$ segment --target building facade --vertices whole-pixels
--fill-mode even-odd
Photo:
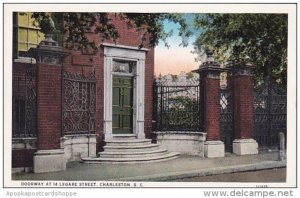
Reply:
[[[44,172],[64,169],[67,161],[79,160],[83,157],[95,157],[99,151],[103,151],[104,141],[112,140],[114,135],[131,135],[139,139],[149,138],[152,130],[152,92],[154,69],[154,48],[139,48],[141,34],[134,29],[128,29],[126,22],[112,15],[110,17],[120,35],[116,42],[109,40],[102,41],[100,36],[92,32],[86,32],[87,37],[95,42],[100,50],[66,50],[50,38],[46,38],[33,23],[30,13],[15,13],[15,35],[14,40],[15,46],[13,70],[13,114],[12,167],[14,171],[34,170],[36,172]],[[53,163],[56,161],[62,161],[51,167],[46,164]]]

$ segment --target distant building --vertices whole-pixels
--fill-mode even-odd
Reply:
[[[168,74],[166,75],[157,77],[156,80],[159,83],[163,83],[167,85],[189,85],[197,84],[199,81],[199,74],[195,73],[186,73],[183,71],[182,71],[177,75],[172,74]],[[225,73],[221,73],[220,76],[220,85],[221,89],[225,89],[227,86],[227,82],[226,78],[227,74]]]

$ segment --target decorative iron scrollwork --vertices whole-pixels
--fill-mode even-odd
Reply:
[[[87,76],[65,72],[63,74],[63,90],[62,115],[63,123],[62,130],[64,135],[79,134],[87,134],[95,132],[96,98],[96,80],[94,72],[91,75]]]
[[[36,101],[37,97],[36,92],[36,71],[35,69],[31,69],[26,71],[26,101],[25,106],[26,104],[25,111],[25,115],[26,113],[25,119],[26,117],[25,124],[26,122],[25,136],[31,136],[29,137],[36,136],[37,130],[37,116]]]
[[[37,99],[36,90],[36,72],[35,68],[29,68],[23,75],[19,74],[18,77],[13,79],[13,138],[26,137],[35,137],[37,134],[37,112],[36,103]]]
[[[258,141],[259,145],[267,147],[275,147],[278,143],[278,133],[283,131],[286,135],[286,110],[287,100],[286,89],[280,88],[273,82],[269,78],[262,84],[254,89],[254,138]]]

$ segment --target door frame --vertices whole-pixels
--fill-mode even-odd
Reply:
[[[103,92],[104,100],[104,122],[103,129],[105,136],[105,140],[109,140],[113,139],[112,128],[112,97],[113,79],[113,75],[118,75],[117,72],[113,72],[113,59],[135,61],[136,63],[136,67],[133,74],[133,91],[134,89],[133,96],[133,134],[135,134],[138,139],[145,139],[144,128],[144,106],[145,72],[145,63],[146,51],[149,50],[144,48],[140,49],[136,47],[120,45],[108,44],[101,44],[104,48],[104,94]]]

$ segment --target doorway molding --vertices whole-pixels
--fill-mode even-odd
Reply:
[[[105,140],[109,140],[113,139],[112,126],[112,104],[113,74],[114,76],[113,67],[113,59],[121,59],[131,61],[136,61],[136,67],[134,75],[133,73],[134,78],[133,89],[134,89],[133,98],[134,102],[133,107],[133,134],[135,134],[138,139],[145,139],[144,128],[144,106],[145,72],[145,62],[146,52],[149,49],[142,48],[140,49],[135,47],[129,46],[109,44],[105,43],[101,45],[104,47],[104,91],[103,95],[104,99],[104,128]]]

